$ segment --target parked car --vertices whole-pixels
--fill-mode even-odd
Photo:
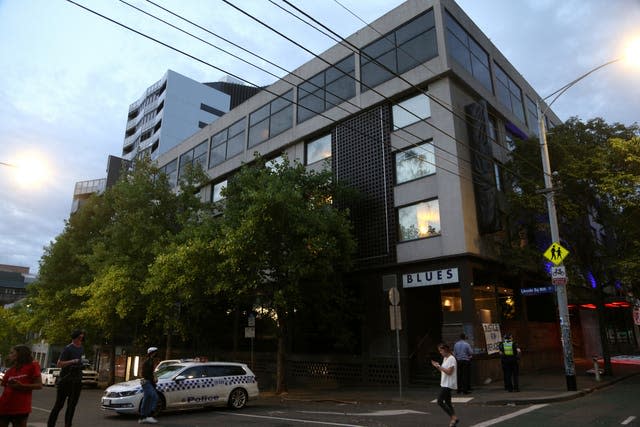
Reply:
[[[82,384],[91,387],[96,388],[98,385],[98,380],[99,376],[98,372],[88,367],[84,367],[82,373]]]
[[[56,379],[59,375],[61,369],[59,368],[47,368],[41,371],[42,384],[45,386],[54,386],[56,381]]]
[[[167,365],[157,372],[158,381],[157,388],[159,396],[158,411],[169,409],[173,410],[198,408],[208,406],[227,406],[233,409],[240,409],[246,406],[248,401],[258,398],[259,394],[258,383],[256,377],[246,364],[229,362],[184,362]],[[140,378],[130,381],[114,384],[106,389],[101,400],[101,406],[103,410],[124,414],[139,414],[143,394]]]
[[[193,359],[166,359],[168,360],[163,360],[156,365],[155,370],[156,372],[166,366],[171,365],[187,362],[197,362],[201,360]]]

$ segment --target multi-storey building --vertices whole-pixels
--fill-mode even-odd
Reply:
[[[262,88],[247,86],[235,81],[228,76],[217,82],[200,83],[169,69],[160,80],[147,88],[141,98],[129,106],[122,154],[122,158],[109,155],[107,163],[107,178],[80,181],[75,184],[71,210],[73,215],[91,195],[102,193],[107,188],[115,184],[123,167],[127,167],[134,158],[146,155],[154,159],[218,118],[250,97],[259,92]]]
[[[537,102],[544,104],[540,96],[453,0],[409,0],[305,64],[158,157],[157,163],[175,183],[187,164],[201,163],[212,180],[202,192],[211,202],[220,199],[220,189],[243,163],[251,162],[255,151],[270,159],[285,154],[315,169],[328,163],[337,178],[358,189],[365,196],[350,205],[359,247],[356,270],[350,279],[365,303],[360,358],[338,369],[320,370],[364,382],[396,381],[395,340],[390,331],[388,291],[393,287],[399,289],[402,320],[400,351],[405,369],[401,371],[412,379],[419,378],[426,357],[434,351],[437,341],[451,341],[462,331],[470,337],[477,352],[477,372],[499,372],[491,340],[491,328],[510,329],[530,355],[525,364],[560,366],[561,353],[552,295],[523,295],[521,289],[540,284],[506,270],[494,243],[506,230],[502,221],[505,178],[502,165],[508,158],[514,140],[537,134]],[[549,121],[559,123],[559,119],[549,110]],[[293,366],[292,372],[314,371]],[[296,362],[300,367],[309,360]]]
[[[145,90],[144,94],[135,102],[130,105],[128,114],[122,153],[123,158],[131,160],[140,155],[148,154],[150,158],[154,159],[227,112],[230,107],[230,95],[208,85],[200,83],[173,71],[169,69],[162,78]]]

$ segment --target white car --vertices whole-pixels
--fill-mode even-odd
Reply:
[[[246,364],[227,362],[185,362],[166,366],[155,373],[158,379],[157,390],[159,395],[158,410],[176,410],[198,408],[206,406],[227,406],[233,409],[241,409],[251,400],[258,398],[259,394],[258,385],[256,377]],[[106,389],[101,400],[101,406],[103,410],[124,414],[139,414],[140,406],[143,396],[140,378],[130,381],[114,384]]]
[[[61,369],[59,368],[47,368],[41,371],[42,384],[45,386],[51,386],[55,385],[56,379],[59,375]]]

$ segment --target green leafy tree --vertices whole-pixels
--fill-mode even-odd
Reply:
[[[595,294],[601,316],[605,288],[612,290],[619,288],[630,290],[637,284],[635,278],[639,270],[638,243],[640,235],[640,223],[634,219],[640,211],[640,154],[639,129],[637,125],[627,127],[618,123],[610,125],[597,118],[584,123],[575,118],[549,131],[548,145],[553,175],[553,184],[558,214],[559,230],[562,242],[572,253],[566,260],[570,278],[569,294],[596,286]],[[509,250],[520,253],[523,259],[536,260],[535,265],[539,267],[540,251],[545,249],[544,244],[537,247],[532,243],[543,243],[539,236],[548,233],[546,205],[539,193],[543,185],[538,140],[518,141],[508,168],[512,173],[513,190],[509,196],[511,235]],[[606,370],[610,372],[608,349],[603,341]],[[600,317],[601,337],[604,341],[604,319]],[[522,266],[532,266],[530,262],[521,262]],[[545,245],[552,243],[546,239]],[[524,241],[530,244],[517,244]]]
[[[298,163],[292,164],[286,159],[279,165],[266,168],[262,159],[258,158],[254,164],[245,166],[230,180],[222,195],[226,198],[221,230],[216,246],[220,253],[218,266],[220,274],[215,291],[230,294],[239,301],[252,298],[261,306],[263,315],[271,317],[277,324],[277,354],[276,393],[286,392],[285,367],[289,321],[294,312],[302,309],[312,295],[315,304],[323,306],[333,296],[343,294],[340,273],[349,268],[355,243],[347,213],[336,209],[332,202],[337,189],[330,171],[315,172],[306,170],[305,166]]]

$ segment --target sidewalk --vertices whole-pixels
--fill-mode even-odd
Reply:
[[[568,400],[580,397],[633,375],[640,374],[640,365],[612,364],[613,376],[601,376],[600,381],[596,381],[595,376],[586,372],[590,368],[594,368],[585,361],[576,361],[576,375],[577,391],[567,391],[566,379],[564,371],[520,374],[520,392],[508,392],[504,390],[502,379],[494,380],[486,384],[477,385],[469,395],[453,394],[454,402],[481,405],[526,405]],[[440,386],[434,385],[421,387],[403,385],[401,397],[399,387],[330,387],[312,386],[304,388],[290,388],[288,393],[279,396],[272,392],[262,392],[260,399],[274,399],[283,402],[303,401],[308,402],[332,402],[348,404],[356,404],[365,402],[407,404],[436,400]]]

